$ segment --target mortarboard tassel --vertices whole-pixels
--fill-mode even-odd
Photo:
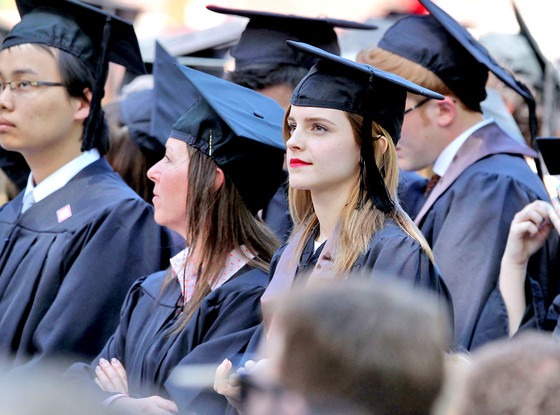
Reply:
[[[81,150],[86,151],[91,149],[97,147],[102,155],[108,151],[109,145],[107,134],[107,127],[104,120],[101,102],[104,96],[104,90],[108,72],[107,58],[111,34],[111,17],[107,16],[103,30],[103,34],[99,56],[97,61],[96,74],[96,81],[93,87],[90,113],[85,125],[85,131]]]
[[[383,179],[376,164],[373,150],[371,130],[372,118],[367,109],[364,115],[361,136],[361,156],[362,160],[361,167],[361,176],[362,180],[361,187],[361,192],[365,191],[368,197],[372,200],[373,206],[387,214],[394,210],[394,203],[389,194]],[[367,94],[366,102],[371,102],[373,95],[374,74],[372,73],[368,82]],[[360,200],[364,199],[363,194]]]

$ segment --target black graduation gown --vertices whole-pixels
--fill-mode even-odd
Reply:
[[[437,267],[432,262],[416,240],[402,230],[393,220],[387,219],[383,227],[373,235],[366,251],[358,257],[351,270],[375,283],[380,283],[386,278],[391,279],[395,278],[417,287],[431,291],[439,297],[441,305],[449,315],[452,322],[453,308],[452,299]],[[324,244],[314,252],[314,238],[312,237],[306,242],[296,271],[295,280],[311,272],[315,266],[321,254]],[[260,327],[251,341],[243,360],[254,359],[262,336],[263,327]],[[272,260],[270,274],[273,279],[280,259],[286,248],[286,244],[276,252]]]
[[[118,324],[119,311],[127,291],[138,277],[166,268],[171,254],[167,233],[154,222],[152,208],[133,192],[111,168],[103,158],[84,169],[65,186],[34,205],[20,216],[23,193],[0,209],[0,359],[6,359],[8,366],[14,367],[41,361],[47,357],[72,356],[89,360],[99,352]],[[68,213],[68,205],[72,216],[59,223],[57,213],[61,208]]]
[[[285,179],[280,185],[275,193],[266,206],[262,213],[262,219],[278,239],[281,243],[285,243],[287,240],[293,227],[293,223],[290,216],[288,198],[288,174],[284,170]]]
[[[189,365],[210,363],[218,365],[226,358],[237,358],[245,349],[256,328],[261,321],[260,298],[268,282],[268,275],[263,271],[245,266],[221,286],[207,295],[203,300],[198,310],[183,329],[178,333],[171,334],[176,322],[177,302],[182,293],[176,280],[162,295],[161,288],[167,273],[163,271],[137,281],[128,294],[121,313],[120,325],[100,354],[90,365],[76,364],[66,374],[67,378],[90,386],[101,397],[102,393],[93,381],[95,368],[100,358],[110,359],[114,357],[120,360],[126,369],[130,396],[138,398],[158,395],[176,402],[181,413],[214,414],[224,414],[227,404],[224,397],[210,390],[186,389],[175,386],[168,378],[176,367],[185,367]]]
[[[449,293],[440,275],[438,268],[430,260],[417,241],[405,232],[393,221],[389,219],[384,222],[383,228],[374,233],[366,251],[358,257],[350,271],[358,271],[373,281],[385,278],[397,278],[418,287],[425,288],[443,297],[446,302],[450,303]],[[307,243],[303,251],[296,277],[306,271],[310,271],[315,265],[321,252],[320,249],[313,253],[314,241],[312,237]],[[271,268],[273,276],[281,251],[275,256]]]
[[[548,200],[547,194],[537,175],[532,172],[521,156],[506,154],[494,154],[480,160],[468,167],[435,202],[422,221],[420,229],[432,247],[436,261],[451,293],[455,310],[455,342],[458,347],[471,350],[492,340],[507,336],[508,332],[507,313],[497,286],[501,259],[504,251],[511,222],[515,214],[529,203],[537,199]],[[543,298],[558,291],[556,287],[549,287],[546,265],[549,261],[543,251],[530,260],[530,268],[535,279],[540,282]]]
[[[415,172],[400,170],[399,173],[398,194],[400,205],[413,220],[425,201],[424,193],[429,180]]]

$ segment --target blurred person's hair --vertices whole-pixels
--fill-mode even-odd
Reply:
[[[476,351],[472,356],[472,365],[467,374],[460,404],[460,415],[496,415],[500,414],[517,415],[546,415],[560,413],[560,342],[549,334],[529,331],[520,334],[512,339],[499,340],[488,344]]]
[[[285,345],[280,360],[280,382],[287,389],[302,394],[311,406],[328,398],[344,400],[377,415],[416,415],[429,414],[443,384],[444,353],[450,341],[449,319],[438,305],[437,298],[431,294],[388,279],[383,279],[376,285],[351,274],[350,280],[334,282],[330,284],[316,284],[303,290],[298,290],[281,302],[274,318]]]

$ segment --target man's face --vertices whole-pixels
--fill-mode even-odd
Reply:
[[[51,154],[63,153],[69,140],[81,140],[82,121],[78,115],[81,100],[69,96],[64,86],[31,86],[14,90],[7,86],[0,93],[0,145],[6,149],[19,152],[25,155],[50,153]],[[24,44],[0,51],[0,78],[2,82],[19,81],[38,81],[60,83],[61,79],[56,58],[57,50],[51,47],[50,51],[31,44]]]
[[[399,167],[404,170],[411,171],[417,171],[432,166],[435,161],[441,152],[441,148],[437,143],[438,132],[434,118],[437,104],[435,100],[425,100],[424,97],[411,94],[408,94],[404,111],[411,110],[404,115],[401,137],[396,146]]]

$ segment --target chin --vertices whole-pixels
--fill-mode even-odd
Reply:
[[[290,180],[289,184],[290,188],[300,190],[310,190],[310,185],[301,181],[294,180]]]

